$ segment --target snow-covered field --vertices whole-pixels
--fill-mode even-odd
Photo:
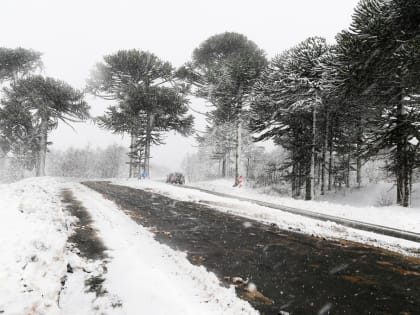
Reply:
[[[155,241],[151,232],[133,221],[110,201],[106,200],[99,194],[77,183],[60,181],[53,178],[28,179],[12,184],[0,186],[0,314],[28,314],[180,314],[258,314],[247,302],[236,297],[234,289],[222,287],[215,275],[207,272],[205,268],[192,265],[186,258],[184,253],[177,252]],[[67,239],[71,234],[76,219],[63,210],[65,205],[60,202],[60,192],[61,188],[68,188],[89,212],[93,219],[93,225],[107,248],[108,257],[103,261],[86,261],[77,255],[75,250],[68,246]],[[93,275],[99,275],[104,278],[103,287],[106,293],[98,298],[93,292],[86,292],[85,280]],[[72,273],[66,272],[69,264],[72,268]]]
[[[237,200],[233,198],[221,197],[180,186],[170,185],[160,181],[142,180],[115,180],[114,183],[131,187],[145,189],[179,200],[198,202],[211,205],[214,209],[269,223],[273,223],[284,229],[289,229],[299,232],[329,238],[336,238],[359,242],[410,255],[419,256],[420,244],[416,242],[408,241],[364,231],[348,228],[332,222],[324,222],[270,208],[260,206],[250,202]],[[236,190],[236,195],[310,210],[317,212],[346,217],[351,219],[398,228],[409,231],[420,232],[420,209],[406,209],[398,207],[389,207],[389,209],[371,207],[361,208],[339,205],[327,202],[307,202],[286,198],[272,197],[255,193],[251,194],[247,191],[221,185],[214,185],[213,189],[221,192],[230,194]],[[201,183],[201,187],[211,190],[212,186]]]

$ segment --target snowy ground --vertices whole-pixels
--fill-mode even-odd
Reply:
[[[204,268],[190,264],[185,255],[155,241],[151,232],[135,223],[111,202],[105,199],[99,194],[77,183],[65,183],[52,178],[28,179],[11,185],[0,185],[0,280],[0,314],[172,314],[258,314],[247,302],[236,297],[234,289],[222,287],[214,274],[207,272]],[[72,229],[75,219],[69,216],[60,200],[60,191],[64,188],[71,189],[76,199],[81,201],[92,217],[94,227],[108,249],[107,253],[108,257],[102,261],[85,261],[77,255],[77,251],[67,243],[67,238],[73,233]],[[93,275],[104,277],[103,287],[106,293],[97,297],[93,292],[86,292],[85,280]],[[67,273],[69,264],[72,268],[72,273]]]
[[[60,200],[57,194],[58,183],[50,179],[28,179],[17,183],[8,185],[0,185],[0,313],[7,314],[59,314],[57,302],[61,286],[61,280],[66,272],[66,246],[67,238],[70,232],[68,228],[70,220],[61,209]]]
[[[393,202],[396,195],[394,186],[390,183],[374,184],[358,189],[345,190],[334,192],[324,197],[319,195],[317,201],[312,201],[296,200],[292,198],[280,197],[273,194],[269,194],[245,187],[240,188],[232,187],[233,180],[223,180],[218,180],[190,183],[189,185],[223,193],[250,198],[263,201],[312,211],[316,212],[384,226],[412,232],[420,233],[420,185],[414,185],[413,192],[412,208],[406,208],[393,205],[387,206],[379,205],[382,203],[387,204]]]
[[[210,204],[214,209],[269,223],[277,224],[281,229],[290,229],[298,232],[330,238],[337,238],[364,243],[413,256],[419,256],[420,244],[416,242],[408,241],[386,236],[345,227],[331,222],[323,222],[278,210],[257,205],[253,203],[217,196],[180,186],[169,185],[160,181],[140,180],[114,180],[115,184],[124,185],[136,188],[146,189],[158,193],[163,194],[175,199]],[[307,202],[285,198],[273,197],[235,188],[217,183],[212,186],[207,181],[199,186],[208,189],[212,189],[225,193],[238,195],[256,199],[310,210],[386,226],[399,228],[407,231],[420,232],[420,209],[406,209],[398,207],[388,207],[388,209],[371,207],[359,208],[334,204],[326,202]]]
[[[155,241],[152,232],[135,223],[112,202],[104,199],[101,195],[80,184],[52,178],[33,178],[0,187],[0,314],[217,314],[254,314],[258,313],[247,303],[237,298],[233,288],[222,288],[217,278],[202,267],[191,265],[185,255]],[[201,192],[154,181],[119,180],[115,183],[149,190],[182,200],[211,204],[215,209],[266,222],[275,223],[281,228],[332,238],[341,238],[365,243],[412,255],[420,250],[420,244],[343,227],[330,222],[323,222],[229,198],[224,198]],[[420,231],[420,209],[405,209],[397,207],[359,207],[339,205],[329,202],[306,202],[258,194],[254,191],[234,189],[227,183],[199,183],[201,187],[287,205],[403,229],[415,232]],[[63,188],[70,189],[74,195],[88,210],[93,219],[93,225],[107,248],[107,258],[103,260],[89,261],[82,259],[68,243],[69,236],[74,232],[75,218],[70,216],[61,200],[60,193]],[[92,276],[103,277],[105,294],[101,296],[86,291],[85,281]],[[72,273],[68,273],[69,264],[72,268]]]

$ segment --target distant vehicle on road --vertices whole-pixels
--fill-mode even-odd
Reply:
[[[167,177],[166,182],[169,183],[174,184],[178,184],[183,185],[185,182],[185,178],[183,174],[175,172],[176,173],[170,173]]]

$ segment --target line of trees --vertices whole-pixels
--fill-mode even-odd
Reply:
[[[62,151],[52,149],[47,156],[46,166],[46,170],[49,176],[56,176],[80,178],[115,178],[127,176],[127,167],[126,163],[127,159],[127,149],[121,145],[113,144],[103,148],[92,148],[89,146],[82,148],[73,148],[71,147]]]
[[[94,119],[99,126],[120,134],[128,134],[131,139],[129,150],[129,177],[137,176],[142,169],[146,175],[150,172],[151,145],[163,143],[165,131],[174,130],[185,136],[192,135],[193,118],[188,112],[188,94],[203,98],[213,107],[207,116],[208,127],[204,133],[197,137],[200,155],[217,162],[221,176],[233,175],[236,186],[240,175],[249,175],[253,164],[262,154],[261,148],[250,142],[270,139],[287,151],[287,156],[274,171],[290,183],[293,197],[311,199],[337,185],[351,186],[353,177],[357,186],[362,185],[362,164],[379,157],[386,160],[386,170],[394,176],[397,188],[397,204],[409,206],[412,183],[420,164],[418,153],[420,142],[420,3],[416,0],[361,0],[355,10],[350,28],[336,35],[336,44],[330,45],[321,37],[310,37],[268,61],[262,49],[242,34],[228,32],[211,36],[194,50],[191,60],[178,69],[149,52],[137,50],[122,50],[106,56],[97,64],[88,80],[86,91],[94,95],[114,101],[105,114]],[[88,106],[83,99],[83,93],[72,88],[63,82],[33,74],[41,65],[40,54],[31,50],[1,48],[0,53],[0,77],[3,89],[0,111],[0,147],[2,155],[11,154],[26,168],[36,168],[36,175],[43,175],[48,141],[48,134],[59,122],[88,119]]]
[[[150,172],[150,149],[152,144],[162,144],[164,132],[174,130],[185,136],[190,135],[192,131],[193,121],[192,115],[188,115],[188,86],[179,79],[174,67],[168,62],[164,62],[152,53],[134,50],[121,50],[114,54],[105,56],[103,62],[97,64],[88,80],[85,92],[107,99],[115,101],[102,116],[93,118],[98,125],[119,134],[129,134],[131,138],[129,150],[129,177],[139,176],[141,168],[147,177]],[[14,170],[20,170],[18,177],[23,177],[24,170],[35,170],[36,176],[45,176],[45,162],[49,144],[48,135],[61,122],[68,123],[89,119],[89,107],[84,98],[84,92],[73,88],[65,82],[36,74],[42,65],[41,54],[32,50],[20,48],[16,49],[0,48],[0,82],[2,86],[0,112],[0,159],[11,158]]]
[[[208,118],[210,126],[205,134],[200,136],[201,151],[210,142],[215,144],[209,154],[223,165],[226,152],[231,152],[232,145],[236,144],[236,156],[240,156],[241,131],[231,137],[231,129],[219,135],[226,123],[236,124],[236,130],[245,125],[257,141],[271,139],[288,151],[288,157],[279,168],[291,185],[292,196],[311,200],[318,194],[323,195],[335,185],[351,186],[351,174],[355,174],[357,187],[362,184],[362,165],[369,160],[378,157],[386,159],[386,170],[394,176],[397,188],[397,203],[403,206],[409,206],[413,172],[419,168],[420,110],[419,106],[420,90],[420,3],[415,0],[361,0],[355,10],[350,28],[336,35],[337,44],[329,45],[324,38],[311,37],[275,57],[266,64],[263,52],[241,34],[225,33],[211,37],[194,51],[192,61],[186,64],[183,70],[184,77],[196,87],[196,95],[207,99],[214,107]],[[240,164],[236,158],[237,170]],[[236,170],[235,179],[240,174]]]

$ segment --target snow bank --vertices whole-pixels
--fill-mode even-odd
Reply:
[[[261,193],[256,190],[244,187],[240,189],[232,186],[232,180],[221,179],[217,180],[198,182],[189,185],[209,190],[262,201],[311,211],[354,220],[403,230],[418,233],[420,233],[420,184],[414,185],[413,189],[412,208],[406,208],[398,206],[384,206],[394,201],[396,194],[395,189],[391,183],[372,184],[358,189],[344,190],[329,194],[326,196],[317,196],[321,200],[313,201],[296,200],[292,198],[283,197]]]
[[[214,274],[209,272],[203,267],[194,266],[187,259],[185,253],[175,251],[165,245],[158,243],[147,229],[136,223],[112,202],[103,198],[99,193],[79,184],[69,184],[75,196],[89,211],[94,221],[94,225],[108,250],[110,258],[108,262],[104,285],[108,292],[118,297],[121,304],[115,311],[127,314],[171,314],[175,315],[216,314],[259,314],[248,303],[238,298],[233,287],[227,288],[221,286],[220,282]]]
[[[159,182],[147,180],[117,180],[112,183],[148,190],[157,193],[165,195],[173,199],[196,202],[207,204],[217,210],[233,214],[267,223],[274,223],[282,229],[287,229],[303,233],[322,237],[343,239],[368,244],[409,255],[418,256],[420,248],[420,244],[416,242],[408,241],[378,234],[345,227],[332,222],[325,222],[281,211],[276,209],[260,206],[252,202],[240,201],[233,198],[221,197],[180,186],[169,185],[163,182]],[[328,207],[327,210],[322,211],[322,205],[317,205],[317,202],[310,202],[300,201],[287,198],[270,199],[269,196],[259,195],[257,199],[268,202],[278,203],[293,207],[301,208],[331,214],[337,214],[335,207],[345,212],[348,218],[354,219],[356,218],[350,215],[354,208],[336,205],[325,202],[320,203]],[[410,219],[414,222],[409,222],[407,218],[392,219],[382,218],[381,208],[377,208],[376,215],[372,215],[371,218],[376,219],[373,223],[384,222],[388,222],[391,227],[396,225],[418,231],[418,227],[412,225],[420,221],[413,208],[406,211],[413,211],[413,215]],[[237,194],[249,198],[254,198],[254,195],[251,196],[241,191]],[[362,217],[362,221],[369,221],[363,220],[363,211],[369,211],[369,208],[359,208]],[[232,193],[225,187],[221,192],[228,193]],[[290,203],[277,202],[284,199]],[[400,225],[392,223],[399,223]]]
[[[60,314],[57,303],[61,285],[61,280],[66,272],[66,263],[65,256],[68,233],[66,218],[60,206],[60,200],[57,194],[58,182],[51,178],[27,179],[10,185],[0,185],[0,313],[7,314]]]

